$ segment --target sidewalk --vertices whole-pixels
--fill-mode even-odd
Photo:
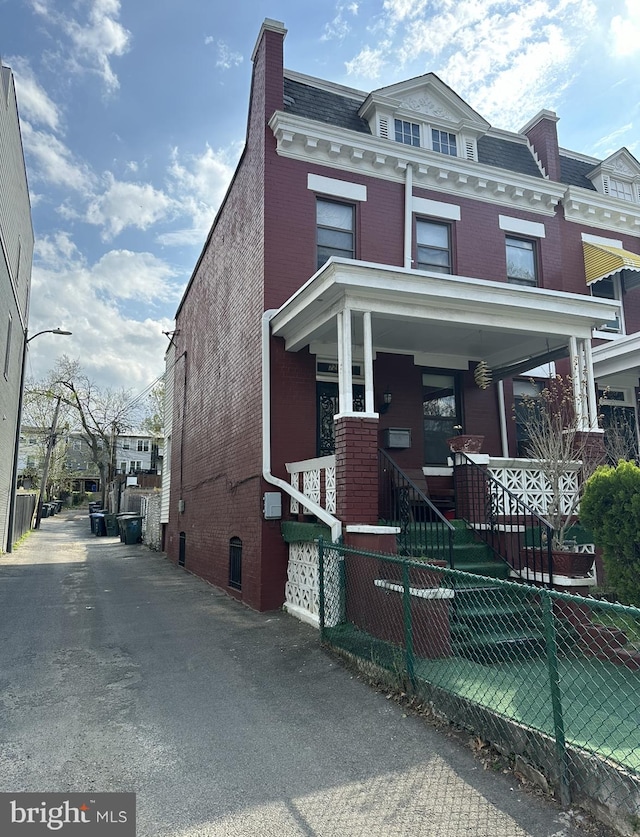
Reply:
[[[317,631],[281,612],[256,614],[142,546],[91,534],[87,513],[66,512],[48,519],[11,554],[0,557],[0,612],[4,613],[5,640],[0,651],[0,791],[134,791],[137,795],[139,837],[256,837],[310,835],[321,837],[587,837],[604,837],[607,831],[521,787],[514,775],[486,769],[474,755],[466,736],[444,733],[372,689],[319,648]]]

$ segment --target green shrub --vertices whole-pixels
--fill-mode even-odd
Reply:
[[[620,461],[616,467],[604,466],[598,468],[585,485],[580,510],[580,521],[592,531],[595,544],[602,549],[607,584],[614,589],[620,602],[640,606],[640,468],[632,462]]]

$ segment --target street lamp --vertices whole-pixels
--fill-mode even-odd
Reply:
[[[28,338],[28,329],[25,329],[23,347],[17,419],[14,447],[12,478],[9,502],[7,545],[7,553],[13,552],[13,534],[15,517],[17,486],[18,457],[20,438],[22,411],[24,383],[26,366],[27,346],[35,338],[43,334],[49,333],[59,335],[72,335],[71,331],[56,328],[42,330]]]

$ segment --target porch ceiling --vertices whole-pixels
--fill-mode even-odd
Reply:
[[[418,355],[421,363],[465,368],[469,360],[483,359],[495,367],[537,357],[567,345],[569,338],[589,339],[593,329],[613,319],[619,306],[617,302],[588,296],[448,275],[437,274],[351,260],[331,259],[297,292],[278,309],[271,321],[273,334],[284,338],[287,350],[295,352],[308,345],[315,353],[336,356],[337,337],[336,316],[340,311],[371,312],[373,350]],[[362,318],[356,315],[352,320],[352,340],[355,347],[364,344]]]
[[[598,382],[615,386],[638,386],[640,375],[640,332],[622,337],[620,337],[595,347],[592,354],[593,360],[594,376]]]

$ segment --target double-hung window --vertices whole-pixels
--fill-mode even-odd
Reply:
[[[322,199],[317,199],[317,267],[319,268],[332,256],[347,258],[355,258],[355,210],[353,205]]]
[[[506,257],[507,279],[509,283],[536,287],[538,283],[536,247],[535,241],[511,237],[506,237]]]
[[[395,140],[401,143],[418,147],[420,146],[420,128],[419,124],[397,119],[394,120],[395,136]]]
[[[416,265],[418,269],[450,274],[452,270],[450,226],[446,223],[434,222],[421,219],[416,220],[416,242],[417,246],[416,259]]]
[[[457,156],[457,150],[456,135],[452,133],[433,128],[431,132],[432,136],[432,147],[434,151],[451,156]]]

